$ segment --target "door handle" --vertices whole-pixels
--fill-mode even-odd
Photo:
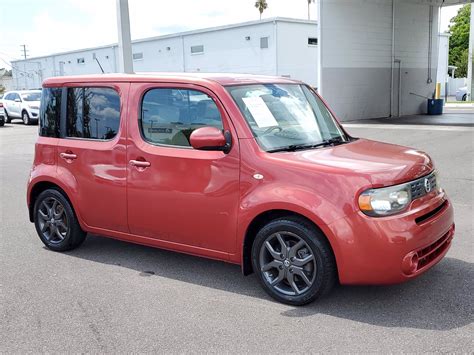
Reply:
[[[73,160],[77,158],[77,155],[72,153],[60,153],[60,157],[63,159],[68,160]]]
[[[151,163],[146,161],[135,160],[131,160],[130,159],[129,164],[138,168],[146,168],[151,166]]]

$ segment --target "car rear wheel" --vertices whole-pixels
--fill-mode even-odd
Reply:
[[[25,125],[29,125],[30,123],[30,119],[29,115],[27,111],[23,111],[22,114],[22,118],[23,122]]]
[[[65,251],[74,249],[81,245],[85,240],[86,234],[81,228],[78,222],[74,212],[70,204],[60,191],[53,189],[49,189],[42,192],[38,197],[35,203],[34,210],[34,221],[37,232],[42,242],[50,249],[56,251]]]
[[[309,303],[326,294],[331,290],[337,279],[336,264],[330,245],[320,231],[303,219],[292,217],[288,217],[271,221],[258,232],[252,248],[252,263],[254,271],[258,276],[260,282],[267,293],[278,301],[292,305],[299,306]]]
[[[467,94],[464,94],[462,98],[462,101],[467,101]]]

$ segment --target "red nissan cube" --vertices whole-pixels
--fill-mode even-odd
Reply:
[[[162,74],[102,75],[49,78],[43,84],[39,133],[27,193],[29,215],[42,242],[53,251],[71,250],[81,245],[88,233],[239,264],[245,275],[255,272],[265,291],[279,301],[293,305],[304,305],[329,292],[333,284],[391,284],[405,281],[422,274],[442,259],[450,247],[454,232],[453,208],[446,194],[440,186],[434,164],[427,154],[414,149],[350,136],[315,91],[301,82],[279,77],[221,74],[185,74]]]

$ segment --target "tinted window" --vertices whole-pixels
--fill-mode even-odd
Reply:
[[[59,137],[59,127],[61,107],[61,100],[62,88],[45,88],[42,92],[40,108],[39,125],[39,135],[49,137]]]
[[[115,137],[119,129],[120,117],[120,99],[118,93],[114,90],[110,88],[69,88],[67,94],[66,135],[69,137],[106,140]]]
[[[214,101],[207,94],[193,90],[171,89],[154,89],[147,92],[144,97],[142,102],[141,125],[142,132],[146,140],[152,143],[180,146],[190,146],[189,137],[192,131],[200,127],[211,126],[223,129],[222,121],[220,113]]]

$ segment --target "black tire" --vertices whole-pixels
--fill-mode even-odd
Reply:
[[[42,192],[36,200],[34,207],[34,221],[36,230],[41,240],[49,249],[60,252],[74,249],[80,246],[84,241],[86,237],[86,233],[81,228],[71,205],[61,192],[55,189],[49,189]],[[47,206],[51,206],[51,210],[49,212]],[[58,218],[53,224],[51,220]],[[56,200],[56,205],[53,204]]]
[[[11,119],[8,114],[6,110],[4,110],[5,118],[5,123],[10,123],[11,121]]]
[[[6,121],[2,120],[0,122],[0,127],[4,126],[5,122]]]
[[[467,101],[467,94],[464,94],[462,98],[462,101]]]
[[[27,111],[22,111],[22,120],[24,124],[25,125],[29,125],[31,124],[31,120]]]
[[[330,292],[337,280],[337,269],[335,259],[331,248],[324,235],[311,224],[302,218],[290,216],[273,220],[260,229],[254,241],[252,248],[252,263],[253,269],[264,289],[269,295],[280,302],[295,306],[301,306],[309,303]],[[280,253],[281,260],[273,259],[273,254],[269,252],[267,242],[271,243],[273,238],[277,238],[279,234],[281,238],[274,245],[273,252]],[[298,257],[291,257],[291,248],[287,248],[284,256],[278,248],[282,239],[287,247],[295,246],[293,256],[297,253]],[[272,265],[270,270],[263,271],[262,268],[272,264],[282,262],[277,267]],[[307,281],[312,281],[310,286],[300,275],[303,268]],[[277,282],[281,277],[281,273],[285,274],[284,279],[276,283],[272,287],[271,282]],[[290,287],[288,274],[296,288]],[[302,265],[303,260],[310,259],[311,253],[314,258]],[[269,255],[272,255],[264,264],[263,259]],[[303,246],[298,247],[302,242]]]

